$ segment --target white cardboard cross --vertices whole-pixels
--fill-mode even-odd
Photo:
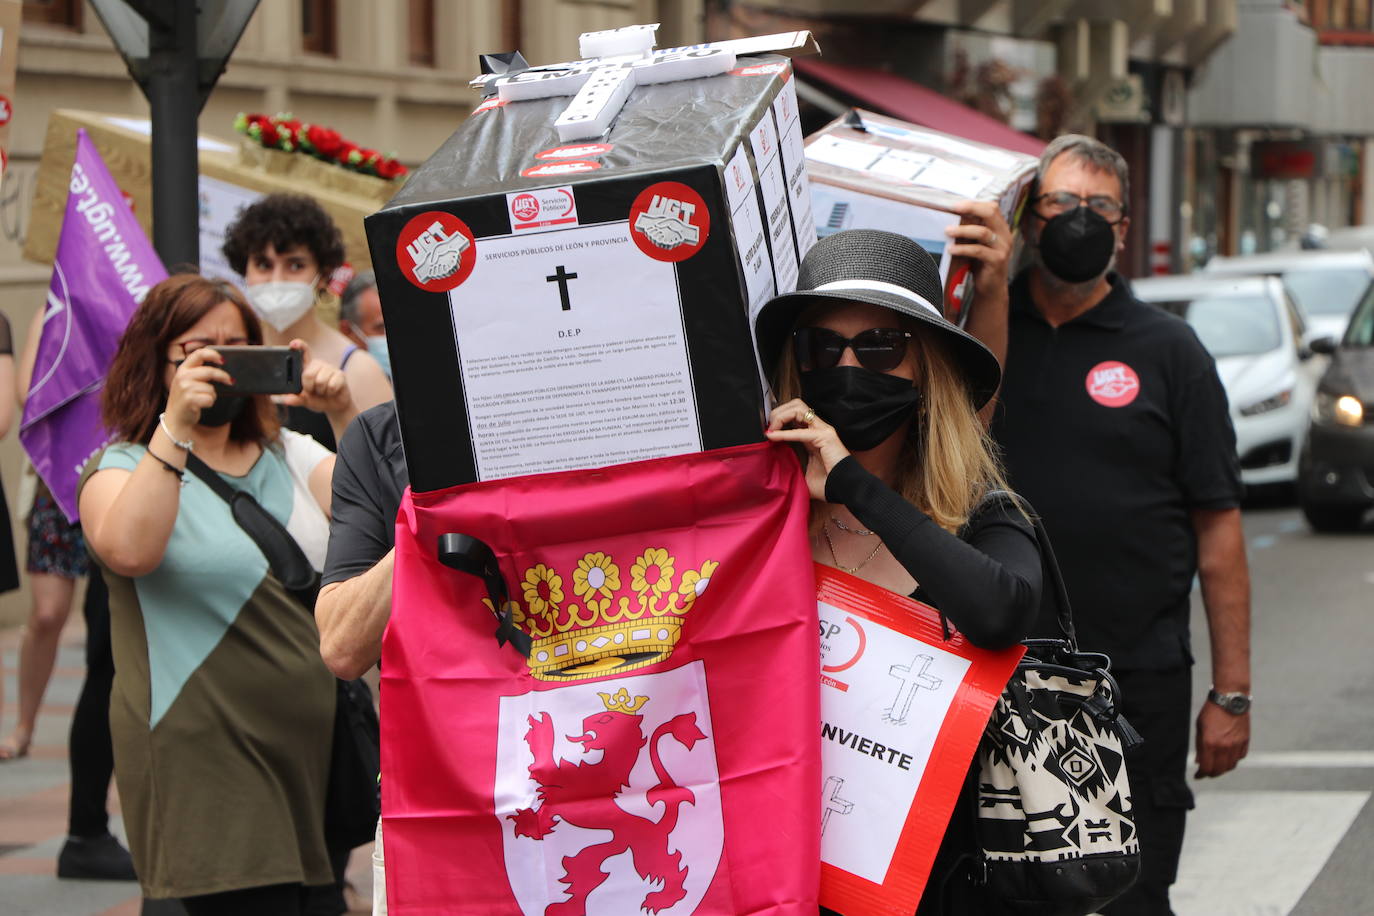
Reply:
[[[735,52],[718,48],[654,51],[656,24],[581,34],[578,48],[585,59],[560,67],[526,71],[494,79],[499,97],[506,102],[567,95],[575,96],[554,124],[561,142],[589,139],[603,135],[636,86],[715,75],[734,68]]]

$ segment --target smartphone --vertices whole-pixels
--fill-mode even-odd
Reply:
[[[242,394],[295,394],[302,390],[303,365],[301,351],[287,347],[269,346],[215,346],[215,350],[222,356],[224,369],[234,380],[234,385],[222,386],[225,390]]]

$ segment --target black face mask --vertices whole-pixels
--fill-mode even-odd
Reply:
[[[921,392],[913,386],[910,380],[856,366],[838,366],[801,373],[802,398],[823,419],[835,428],[845,446],[852,451],[866,451],[882,443],[913,415],[921,400]]]
[[[209,427],[219,427],[232,422],[241,414],[248,400],[245,396],[220,390],[213,405],[201,409],[198,425]]]
[[[1042,263],[1055,277],[1067,283],[1078,284],[1097,278],[1107,270],[1116,246],[1116,238],[1111,224],[1090,208],[1081,206],[1062,213],[1045,222],[1040,233],[1038,246]]]

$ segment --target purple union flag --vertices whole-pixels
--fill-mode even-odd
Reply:
[[[100,390],[121,336],[130,317],[150,288],[167,277],[166,271],[85,131],[79,129],[66,209],[55,258],[36,361],[20,427],[20,439],[35,468],[68,518],[77,521],[76,488],[83,464],[111,439],[99,416]]]

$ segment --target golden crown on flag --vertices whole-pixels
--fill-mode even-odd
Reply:
[[[575,681],[645,667],[670,655],[678,641],[685,616],[706,588],[719,563],[708,559],[697,568],[684,570],[677,578],[677,560],[664,548],[649,547],[636,557],[626,577],[611,555],[600,551],[584,554],[566,579],[560,572],[542,563],[528,568],[518,586],[520,597],[507,603],[514,623],[533,638],[528,664],[533,677],[549,681]],[[490,598],[482,601],[491,609]]]
[[[615,711],[634,714],[648,701],[649,697],[645,696],[636,696],[632,698],[625,687],[620,687],[616,694],[609,694],[602,692],[598,692],[598,696],[602,699],[603,704],[608,711]]]

